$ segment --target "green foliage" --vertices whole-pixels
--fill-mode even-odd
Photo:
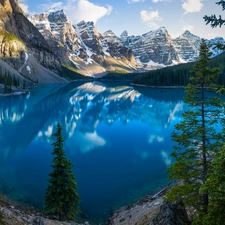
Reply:
[[[188,104],[191,109],[183,113],[183,117],[181,122],[175,126],[176,131],[172,132],[172,139],[177,143],[171,156],[177,161],[168,169],[170,179],[176,179],[182,181],[182,184],[171,189],[166,196],[167,200],[176,201],[183,198],[185,204],[192,206],[197,210],[199,216],[206,215],[208,211],[208,204],[209,200],[208,191],[204,191],[200,192],[202,185],[206,183],[207,176],[210,174],[211,160],[215,154],[220,150],[223,138],[222,133],[217,131],[216,126],[223,118],[221,107],[223,103],[222,99],[216,96],[215,91],[220,88],[215,82],[218,78],[220,72],[220,68],[209,68],[209,60],[210,52],[204,40],[201,41],[199,60],[195,63],[191,73],[194,74],[190,77],[190,81],[185,90],[186,94],[185,102]]]
[[[187,85],[190,76],[190,72],[189,72],[193,65],[193,63],[188,63],[186,64],[182,64],[175,66],[163,68],[164,69],[153,70],[146,73],[141,73],[137,76],[135,76],[133,82],[137,84],[142,84],[150,86],[183,86]]]
[[[57,132],[52,135],[56,138],[56,141],[52,144],[54,148],[52,154],[54,157],[52,166],[53,170],[50,174],[49,184],[46,190],[45,199],[45,210],[48,215],[57,217],[60,221],[67,220],[74,220],[76,215],[79,211],[78,203],[79,199],[77,192],[77,185],[75,181],[75,176],[72,172],[73,165],[66,157],[63,147],[63,143],[62,128],[58,122],[57,128]]]
[[[144,73],[134,74],[133,83],[137,84],[141,84],[151,86],[185,86],[188,84],[191,74],[190,72],[193,67],[194,63],[192,61],[191,63],[181,64],[156,70],[149,71]],[[225,53],[223,53],[211,59],[210,58],[209,65],[212,67],[218,67],[222,65],[224,65],[225,57]],[[216,82],[221,85],[225,85],[225,69],[223,66],[223,71],[221,67],[221,71],[218,78],[217,78]]]
[[[9,42],[10,41],[15,41],[15,40],[20,42],[24,45],[25,45],[24,42],[15,35],[13,33],[2,31],[0,31],[0,36],[3,36],[5,41]]]
[[[222,18],[220,14],[218,17],[214,14],[214,15],[209,16],[205,16],[202,18],[206,21],[206,25],[209,24],[210,24],[212,28],[214,28],[218,26],[220,27],[225,24],[225,20],[223,19]],[[223,0],[220,1],[215,3],[222,6],[222,10],[225,10],[225,1]]]
[[[0,225],[5,225],[4,218],[4,216],[2,212],[0,212]]]
[[[210,24],[212,28],[218,27],[218,26],[220,27],[224,25],[225,25],[225,20],[223,19],[222,18],[220,14],[218,17],[214,14],[215,15],[208,16],[206,15],[202,18],[205,20],[206,24],[206,25]],[[221,1],[215,3],[218,5],[221,5],[223,12],[225,9],[225,0],[219,0]],[[217,43],[217,48],[220,49],[225,50],[225,45],[221,44],[222,43]]]
[[[208,210],[208,214],[206,215],[202,218],[203,224],[208,225],[214,224],[215,225],[222,225],[224,224],[225,202],[225,172],[224,174],[225,168],[225,145],[223,145],[222,149],[217,153],[212,161],[212,170],[210,174],[207,179],[206,183],[201,188],[201,192],[208,192],[210,200],[209,203]]]
[[[109,72],[109,73],[101,78],[101,79],[106,80],[128,80],[132,81],[133,80],[136,75],[137,77],[137,73],[125,73],[120,70],[120,71]]]

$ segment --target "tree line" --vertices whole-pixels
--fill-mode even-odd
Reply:
[[[12,92],[12,86],[17,87],[21,86],[20,85],[20,81],[19,78],[16,78],[15,75],[13,77],[10,72],[5,70],[6,71],[2,71],[2,68],[0,71],[0,84],[3,84],[4,86],[4,91],[5,93],[9,93]]]
[[[133,83],[137,84],[141,84],[151,86],[185,86],[189,83],[189,79],[192,75],[191,72],[190,72],[194,65],[194,63],[187,63],[183,64],[180,64],[175,66],[167,67],[162,69],[154,70],[145,73],[141,73],[134,77],[133,82]],[[217,67],[223,65],[225,60],[225,53],[223,53],[218,56],[214,58],[210,59],[209,64],[212,67]],[[217,79],[217,83],[225,86],[225,68],[223,68],[220,73]]]

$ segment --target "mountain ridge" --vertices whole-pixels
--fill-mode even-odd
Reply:
[[[79,58],[85,61],[92,60],[103,68],[103,71],[113,71],[117,70],[110,65],[108,65],[104,58],[109,56],[114,59],[120,57],[125,65],[129,68],[127,72],[139,72],[151,70],[186,62],[191,62],[196,60],[198,56],[198,49],[200,45],[201,38],[186,30],[183,34],[176,38],[172,38],[165,27],[161,27],[154,31],[150,31],[144,34],[136,36],[132,35],[130,36],[126,30],[119,37],[110,29],[103,33],[99,33],[93,22],[88,22],[82,21],[77,24],[72,24],[68,17],[66,16],[74,30],[74,34],[80,34],[78,38],[78,42],[83,43],[83,47],[80,50],[79,55],[75,50],[70,57],[76,66],[81,67],[80,64]],[[59,16],[60,13],[66,15],[62,9],[54,12],[52,11],[44,13],[47,15],[55,15]],[[40,29],[40,23],[38,26],[37,19],[34,24],[45,37],[44,31]],[[221,51],[210,48],[213,52],[213,57],[221,53]],[[216,38],[211,40],[207,40],[209,44],[215,45]],[[224,38],[219,38],[222,43],[225,43]],[[32,17],[29,17],[30,21],[33,22]],[[35,16],[40,16],[43,14],[36,14]],[[67,43],[62,43],[68,47]],[[56,26],[52,24],[53,29]],[[48,23],[47,19],[44,23]],[[128,55],[124,53],[128,51]],[[84,47],[86,44],[87,48]]]
[[[0,61],[3,75],[8,72],[20,80],[20,85],[24,79],[26,83],[44,83],[67,82],[83,75],[95,78],[101,77],[105,75],[109,72],[118,73],[137,73],[166,67],[182,63],[195,61],[198,56],[198,48],[202,39],[188,31],[186,31],[175,39],[171,37],[168,31],[165,27],[136,36],[131,35],[125,30],[119,37],[110,29],[101,34],[92,22],[88,22],[82,21],[74,25],[66,14],[64,10],[52,9],[48,12],[26,16],[18,4],[18,0],[0,0]],[[211,44],[212,56],[213,57],[223,52],[214,48],[216,42],[225,43],[223,38],[219,37],[206,41]],[[70,70],[69,79],[64,79]]]

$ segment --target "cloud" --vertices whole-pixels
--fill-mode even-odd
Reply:
[[[19,0],[19,5],[23,11],[27,14],[29,12],[27,2],[26,0]]]
[[[150,135],[149,139],[149,143],[153,143],[155,141],[160,142],[158,143],[164,142],[164,138],[159,136],[151,135]]]
[[[168,166],[171,164],[171,160],[167,152],[163,151],[161,151],[161,155],[165,164]]]
[[[146,0],[129,0],[127,1],[129,4],[133,3],[144,2]]]
[[[159,27],[156,22],[156,21],[160,21],[164,20],[159,16],[159,14],[158,10],[154,11],[151,11],[147,12],[146,10],[142,10],[140,13],[142,21],[147,24],[148,24],[148,26],[152,28],[156,28]]]
[[[171,2],[173,0],[152,0],[153,3],[162,2]]]
[[[183,25],[182,30],[184,31],[189,30],[187,31],[192,31],[194,28],[194,26],[190,25]]]
[[[62,2],[57,2],[53,4],[44,4],[40,5],[40,8],[42,8],[42,11],[48,11],[49,9],[54,10],[60,9],[64,9],[69,18],[71,19],[74,24],[78,23],[83,20],[86,21],[93,21],[95,24],[99,20],[105,16],[110,15],[113,9],[111,5],[100,6],[93,3],[88,0],[67,0],[66,4]]]
[[[189,13],[200,12],[203,6],[203,5],[202,1],[204,0],[186,0],[182,5],[182,7],[185,11],[185,13]]]
[[[77,138],[79,141],[80,148],[82,153],[87,153],[93,150],[98,147],[102,147],[106,145],[106,141],[96,133],[96,131],[92,133],[88,133],[82,134],[84,133],[78,133]]]

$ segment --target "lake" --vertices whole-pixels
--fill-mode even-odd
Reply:
[[[146,195],[154,193],[168,183],[166,168],[173,162],[170,156],[173,144],[170,137],[176,123],[181,119],[181,115],[187,106],[183,103],[184,89],[162,89],[139,87],[135,87],[125,84],[110,82],[103,83],[99,82],[75,82],[70,84],[50,85],[42,85],[26,95],[4,97],[0,97],[0,190],[17,201],[30,204],[37,208],[42,209],[44,200],[43,198],[47,184],[48,175],[51,170],[52,157],[51,153],[53,149],[51,143],[55,140],[52,136],[59,121],[63,128],[64,146],[67,156],[74,165],[73,171],[76,175],[83,216],[97,222],[107,219],[112,211],[126,204],[132,203]]]

